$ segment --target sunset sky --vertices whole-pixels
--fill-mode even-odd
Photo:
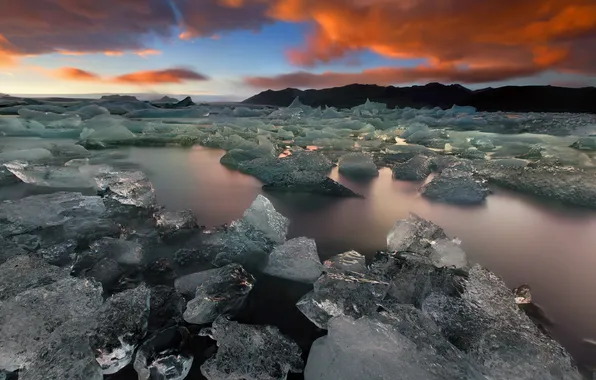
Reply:
[[[472,88],[513,84],[547,84],[578,87],[596,85],[596,1],[590,0],[114,0],[0,0],[0,93],[27,94],[149,93],[203,95],[243,98],[267,88],[321,88],[356,83],[408,85],[432,82],[461,83]]]

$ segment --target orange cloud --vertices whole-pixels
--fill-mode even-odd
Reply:
[[[103,77],[95,73],[80,69],[71,67],[65,67],[50,72],[54,76],[63,79],[79,81],[97,81],[109,83],[132,84],[142,85],[153,84],[167,84],[165,83],[178,84],[190,81],[205,81],[209,79],[208,77],[189,69],[181,68],[174,68],[161,70],[143,71],[126,74],[115,77]]]
[[[203,81],[209,78],[192,70],[181,68],[175,68],[173,69],[151,71],[143,71],[122,75],[112,79],[115,82],[121,83],[142,84],[178,83],[182,83],[188,81]]]
[[[503,63],[523,60],[522,65],[535,60],[543,64],[546,56],[563,58],[570,51],[569,41],[583,36],[596,34],[596,5],[593,0],[528,0],[504,3],[500,0],[465,0],[438,2],[434,0],[393,1],[381,0],[330,0],[324,1],[302,0],[272,0],[268,12],[275,18],[288,21],[309,21],[317,25],[302,48],[290,50],[288,57],[297,65],[308,66],[342,57],[351,52],[365,50],[370,50],[390,58],[425,58],[434,62],[454,64],[473,64],[477,61],[490,59],[498,66]],[[539,58],[532,55],[541,48]],[[553,59],[558,63],[564,59]]]
[[[134,52],[134,54],[144,58],[150,55],[158,55],[162,54],[162,52],[158,50],[154,49],[142,49],[144,50],[139,50]]]
[[[66,67],[55,70],[53,73],[56,77],[69,80],[88,81],[101,81],[101,77],[94,73],[80,69],[71,67]]]
[[[356,73],[325,72],[321,74],[315,74],[303,71],[271,77],[251,77],[245,78],[245,83],[256,88],[282,89],[289,87],[321,88],[341,86],[354,83],[367,84],[389,85],[402,83],[425,82],[466,83],[484,83],[529,76],[541,72],[541,68],[531,67],[521,67],[511,66],[468,68],[464,69],[451,66],[433,67],[420,66],[413,68],[405,68],[385,67],[366,70]]]

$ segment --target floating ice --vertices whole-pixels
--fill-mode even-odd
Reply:
[[[447,168],[434,178],[422,188],[422,195],[435,201],[456,204],[479,204],[484,202],[490,191],[482,181],[474,178],[472,173],[461,170],[457,168]]]
[[[73,110],[69,108],[68,113],[75,114],[79,116],[84,120],[90,119],[97,116],[102,115],[109,115],[109,111],[105,108],[95,104],[91,104],[85,106],[79,107]]]
[[[24,291],[35,288],[44,286],[67,277],[68,272],[60,268],[48,264],[44,261],[38,258],[31,256],[17,256],[7,260],[7,261],[0,265],[0,301],[9,299]]]
[[[445,336],[472,359],[486,366],[489,378],[530,380],[538,378],[552,380],[577,380],[581,378],[570,357],[559,344],[541,332],[516,304],[512,293],[500,279],[490,272],[475,265],[470,271],[468,279],[462,282],[464,289],[463,294],[446,295],[433,293],[422,303],[422,310],[434,320]]]
[[[249,208],[244,213],[241,219],[232,223],[232,228],[242,233],[249,233],[252,229],[262,232],[267,238],[276,243],[280,244],[286,241],[290,220],[276,211],[269,199],[259,194]]]
[[[100,365],[104,375],[115,373],[129,364],[136,348],[144,337],[147,331],[150,303],[150,293],[147,287],[143,285],[136,288],[119,293],[107,299],[95,315],[97,322],[97,328],[90,334],[90,345],[96,353],[96,360]]]
[[[434,241],[438,239],[446,239],[447,237],[442,229],[438,226],[422,218],[415,214],[410,213],[409,218],[398,220],[387,236],[387,246],[390,251],[411,251],[416,252],[425,251],[430,245]]]
[[[334,318],[328,324],[328,335],[320,338],[313,343],[304,373],[306,380],[325,379],[359,380],[364,379],[390,379],[417,380],[421,379],[436,380],[485,380],[481,373],[466,357],[442,337],[436,325],[419,311],[411,307],[399,306],[393,313],[377,314],[366,316],[356,320],[342,316]]]
[[[287,378],[288,372],[298,373],[302,372],[304,364],[301,357],[301,351],[297,344],[280,333],[276,327],[268,326],[245,325],[230,321],[224,317],[220,317],[213,322],[212,328],[206,328],[201,331],[201,335],[207,335],[218,342],[218,352],[201,366],[201,373],[209,380],[283,380]]]
[[[338,164],[340,173],[348,177],[357,179],[364,178],[369,178],[378,176],[378,172],[377,167],[373,161],[372,157],[361,153],[351,153],[341,157]]]
[[[182,380],[186,378],[190,371],[194,358],[188,349],[190,334],[186,328],[182,327],[171,327],[157,333],[142,344],[137,351],[134,362],[134,368],[138,375],[139,380]]]
[[[326,270],[345,272],[348,271],[360,273],[365,273],[367,269],[366,266],[366,257],[355,251],[348,251],[332,257],[323,263]]]
[[[23,161],[13,161],[4,165],[8,170],[20,180],[25,183],[41,186],[64,188],[73,188],[78,189],[95,187],[92,171],[86,170],[87,166],[63,166],[31,165]]]
[[[79,193],[58,192],[52,194],[31,196],[15,201],[7,201],[0,203],[0,235],[8,236],[35,232],[42,229],[63,226],[68,230],[75,231],[84,219],[91,218],[100,218],[105,214],[106,208],[101,198],[94,196],[84,196]]]
[[[4,151],[0,153],[0,163],[19,160],[33,163],[34,162],[46,161],[54,157],[49,150],[41,148],[32,148],[34,149],[18,150],[10,150]]]
[[[60,326],[46,339],[41,342],[38,352],[30,365],[23,370],[19,372],[19,379],[28,380],[65,379],[80,380],[103,380],[103,375],[100,367],[95,359],[95,355],[89,345],[89,340],[85,333],[94,322],[87,318],[79,318],[65,322]]]
[[[153,218],[155,219],[157,228],[165,235],[170,235],[181,230],[192,229],[197,227],[197,222],[192,211],[188,210],[174,211],[161,210],[153,214]]]
[[[392,171],[395,179],[407,181],[420,181],[426,179],[431,174],[434,167],[434,160],[428,157],[419,155],[412,158],[406,162],[395,166]]]
[[[323,267],[319,259],[315,240],[302,237],[298,237],[287,241],[283,244],[275,248],[270,254],[268,263],[263,272],[274,276],[305,283],[313,283],[320,277]]]
[[[184,294],[183,284],[187,288],[190,282],[196,283],[194,298],[188,302],[183,316],[186,322],[194,324],[206,324],[212,322],[220,315],[233,315],[242,307],[245,300],[255,283],[255,279],[238,264],[231,264],[221,268],[207,271],[202,274],[202,281],[198,282],[198,276],[191,278],[187,278],[182,282],[177,282],[177,288]]]
[[[105,237],[89,245],[92,252],[92,256],[106,256],[116,261],[117,263],[127,265],[139,265],[143,262],[144,254],[142,246],[137,242],[111,238],[109,237]]]
[[[102,289],[98,284],[85,280],[70,277],[66,277],[57,281],[23,291],[16,296],[3,302],[0,308],[0,361],[0,369],[13,371],[32,365],[38,352],[54,331],[69,320],[80,318],[91,318],[102,302]]]
[[[326,329],[328,320],[336,316],[349,316],[357,318],[375,311],[378,306],[378,302],[384,298],[390,284],[365,274],[353,273],[330,272],[322,275],[314,284],[314,291],[310,292],[301,298],[296,305],[301,312],[319,328]]]
[[[145,174],[139,171],[121,171],[113,172],[109,171],[98,175],[95,178],[96,185],[101,189],[105,189],[107,197],[115,200],[122,204],[146,208],[150,208],[155,207],[156,203],[155,193],[152,185],[145,175]]]

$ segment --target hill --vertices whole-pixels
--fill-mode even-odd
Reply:
[[[548,86],[511,86],[473,90],[460,85],[445,85],[437,83],[431,83],[423,86],[401,87],[353,84],[345,86],[318,90],[302,90],[291,88],[277,91],[267,90],[243,101],[246,104],[281,106],[288,106],[297,95],[303,104],[315,107],[326,106],[341,108],[349,108],[362,104],[368,99],[375,102],[385,103],[390,107],[411,107],[415,108],[432,107],[449,108],[454,105],[473,106],[480,111],[541,112],[557,112],[596,113],[596,87],[570,88]]]

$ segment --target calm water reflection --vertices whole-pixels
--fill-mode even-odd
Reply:
[[[429,202],[417,193],[417,184],[392,180],[390,170],[381,170],[379,178],[367,183],[353,183],[334,171],[331,176],[356,191],[365,195],[366,199],[335,199],[321,196],[273,193],[266,195],[279,211],[291,219],[290,236],[307,236],[315,239],[322,259],[350,249],[369,255],[386,246],[386,234],[396,220],[407,217],[409,212],[414,212],[442,226],[450,236],[459,237],[471,261],[479,263],[503,277],[511,288],[526,283],[532,286],[534,299],[556,323],[555,334],[582,364],[596,366],[596,348],[581,341],[585,339],[596,339],[596,302],[592,302],[596,288],[596,212],[557,206],[500,190],[491,195],[483,207],[457,207]],[[191,208],[202,225],[211,226],[223,224],[238,218],[262,190],[260,182],[253,178],[227,169],[218,163],[223,151],[197,147],[190,149],[168,148],[129,148],[99,152],[101,159],[123,167],[139,167],[147,173],[155,187],[159,203],[171,209]],[[28,195],[38,190],[17,187],[15,191]],[[18,194],[3,194],[2,199],[18,197]]]

